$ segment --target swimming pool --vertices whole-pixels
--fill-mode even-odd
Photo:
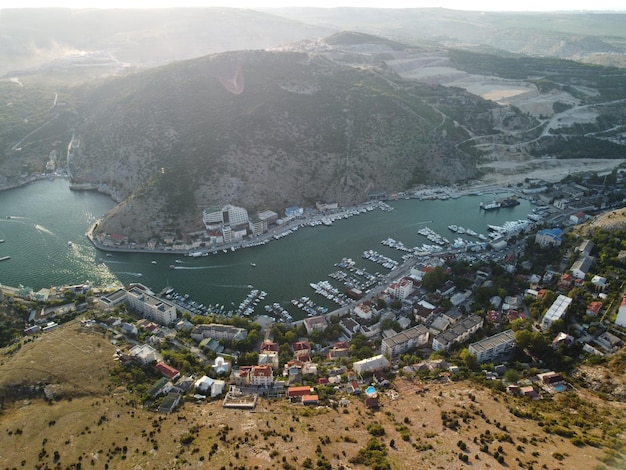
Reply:
[[[375,387],[369,385],[365,391],[365,393],[368,395],[374,395],[376,394],[376,390]]]
[[[553,386],[554,390],[558,392],[562,392],[567,391],[567,385],[563,384],[557,384]]]

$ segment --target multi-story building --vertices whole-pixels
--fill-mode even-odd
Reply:
[[[423,325],[419,325],[414,327],[413,327],[382,340],[381,347],[381,352],[388,357],[393,357],[405,352],[413,348],[425,345],[429,339],[429,330]]]
[[[212,207],[208,208],[203,211],[203,222],[207,231],[212,231],[221,230],[223,235],[224,242],[227,243],[243,238],[246,234],[249,227],[249,217],[246,209],[228,204],[222,208],[216,207]]]
[[[447,350],[455,343],[461,343],[465,341],[474,333],[483,327],[484,319],[475,315],[473,315],[459,321],[449,329],[438,335],[433,339],[432,348],[434,351]]]
[[[355,372],[361,375],[367,372],[371,372],[384,369],[390,366],[390,362],[385,357],[383,354],[364,359],[353,363],[353,368]]]
[[[225,325],[212,323],[213,324],[204,324],[196,325],[192,330],[190,334],[191,338],[197,341],[201,341],[204,339],[209,338],[219,340],[232,340],[239,341],[244,340],[247,336],[247,330],[229,325]]]
[[[165,300],[155,296],[137,287],[133,287],[127,291],[126,300],[128,307],[139,312],[142,316],[162,325],[168,325],[176,320],[177,314],[175,306],[171,303]]]
[[[560,246],[562,242],[563,229],[558,228],[554,228],[550,229],[543,229],[538,231],[535,237],[535,242],[544,247],[549,245],[554,246]]]
[[[403,278],[398,281],[393,283],[389,286],[388,291],[394,298],[402,300],[407,298],[414,290],[414,286],[413,281],[407,278]]]
[[[272,366],[267,365],[263,366],[254,366],[251,371],[249,377],[251,385],[262,386],[271,386],[273,382],[273,371]]]
[[[470,353],[474,355],[479,363],[492,361],[500,357],[505,356],[511,352],[515,346],[515,334],[511,329],[507,330],[474,343],[470,344],[468,349]]]

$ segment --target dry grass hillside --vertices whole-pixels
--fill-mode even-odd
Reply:
[[[1,351],[0,375],[3,392],[9,384],[45,383],[56,383],[66,394],[48,402],[32,395],[9,400],[4,393],[0,418],[0,468],[122,468],[145,469],[256,468],[263,469],[304,468],[485,469],[489,468],[580,469],[626,468],[619,449],[625,438],[626,411],[623,403],[603,402],[584,392],[573,392],[551,399],[533,402],[462,382],[418,384],[411,379],[396,379],[397,398],[383,394],[379,411],[367,410],[361,398],[350,397],[348,406],[313,408],[291,405],[285,400],[260,400],[255,411],[226,410],[217,402],[195,404],[191,399],[170,416],[142,410],[124,387],[108,390],[107,368],[113,365],[113,346],[100,335],[83,333],[76,321],[26,343],[19,350]]]

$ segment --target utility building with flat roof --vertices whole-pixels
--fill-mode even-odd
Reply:
[[[555,321],[563,318],[567,312],[567,310],[572,301],[572,299],[564,295],[560,295],[553,303],[547,311],[544,316],[542,320],[541,325],[542,330],[547,330]]]

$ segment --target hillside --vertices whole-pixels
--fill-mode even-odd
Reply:
[[[346,396],[346,407],[290,405],[286,399],[260,400],[255,411],[223,409],[221,401],[197,402],[190,398],[170,416],[145,410],[124,385],[113,387],[108,375],[114,369],[113,347],[104,335],[81,327],[75,320],[50,333],[22,340],[20,348],[2,349],[0,395],[2,399],[0,413],[0,466],[21,467],[101,468],[255,468],[374,468],[410,469],[419,458],[420,468],[586,468],[623,468],[618,442],[626,420],[623,403],[602,401],[583,389],[537,402],[511,396],[468,381],[452,382],[435,374],[430,379],[398,378],[393,382],[398,395],[380,394],[381,409],[368,411],[360,397]],[[60,392],[54,397],[44,400],[43,388]],[[8,387],[10,378],[19,382],[20,388]],[[468,463],[463,463],[460,456],[467,456]],[[593,366],[597,372],[605,366]]]
[[[269,208],[281,211],[292,204],[311,205],[320,199],[346,205],[366,200],[369,189],[401,190],[423,183],[455,183],[475,176],[476,155],[455,146],[474,134],[492,133],[492,114],[497,105],[459,90],[408,82],[378,67],[346,65],[318,53],[249,51],[220,54],[151,70],[85,91],[82,101],[83,122],[76,131],[80,139],[80,149],[70,163],[73,180],[111,185],[124,203],[104,225],[108,231],[119,231],[124,224],[147,228],[149,221],[193,210],[199,223],[198,207],[231,203],[253,210]],[[126,213],[146,219],[129,220]],[[139,238],[153,235],[144,231]]]

